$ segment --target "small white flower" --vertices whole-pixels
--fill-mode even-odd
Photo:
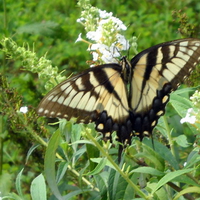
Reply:
[[[121,50],[128,50],[130,47],[129,43],[125,38],[123,35],[119,34],[116,35],[118,41],[116,42],[118,42],[122,45]]]
[[[191,108],[189,109],[188,110],[186,116],[187,117],[182,118],[180,121],[182,124],[186,122],[191,123],[189,124],[194,124],[196,121],[196,116],[193,114],[195,113],[193,109]]]
[[[99,41],[102,36],[101,32],[97,30],[98,31],[89,31],[86,35],[87,38],[94,41]]]
[[[106,50],[105,49],[102,53],[104,54],[101,56],[101,58],[104,62],[105,63],[115,63],[116,61],[116,60],[113,56],[113,55],[110,51]]]
[[[97,61],[99,56],[99,54],[95,52],[92,52],[93,57],[93,61]]]
[[[111,17],[111,19],[115,24],[116,27],[114,27],[118,30],[127,30],[127,28],[120,19],[119,19],[115,17]]]
[[[22,113],[24,113],[24,114],[28,112],[28,107],[26,106],[22,107],[21,107],[19,111]]]
[[[104,10],[100,10],[99,8],[99,14],[100,18],[107,18],[112,16],[113,14],[114,13],[110,12],[109,13]]]
[[[96,50],[100,48],[101,44],[93,44],[89,47],[89,51],[92,50]]]
[[[82,41],[82,36],[81,38],[82,33],[81,32],[78,36],[77,41],[76,39],[75,43],[79,41]]]
[[[77,20],[78,23],[83,23],[81,22],[85,21],[85,18],[82,17],[78,19]]]

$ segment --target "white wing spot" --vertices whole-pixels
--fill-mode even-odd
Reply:
[[[86,89],[85,85],[82,83],[82,78],[78,78],[75,83],[79,90],[81,91]]]
[[[164,69],[163,74],[164,77],[170,82],[174,77],[173,73],[170,71],[166,69]]]
[[[169,100],[169,96],[165,95],[162,99],[162,100],[163,105],[165,103]]]
[[[177,53],[177,57],[179,57],[185,60],[185,61],[188,61],[190,59],[190,56],[185,53],[182,53],[184,52],[181,48],[181,51],[180,51]],[[183,52],[182,51],[183,51]]]
[[[190,74],[193,70],[193,68],[189,68],[189,72]],[[196,64],[195,63],[195,65],[196,65]]]
[[[50,95],[48,98],[49,102],[50,101],[54,98],[54,95]]]
[[[67,94],[68,95],[71,91],[73,88],[72,86],[67,86],[69,87],[65,88],[65,91],[63,90],[65,94]]]
[[[63,84],[60,88],[63,92],[65,90],[70,86],[70,82],[66,82],[68,83]]]
[[[75,108],[76,108],[82,97],[84,93],[85,92],[80,92],[76,94],[71,101],[69,105],[70,107]]]
[[[163,112],[165,111],[161,110],[157,112],[156,115],[159,116],[163,115],[165,113]]]
[[[194,45],[198,47],[200,46],[200,43],[195,43]]]
[[[59,112],[55,115],[60,116],[61,116],[61,112]]]
[[[187,54],[188,53],[191,57],[193,55],[194,51],[192,50],[188,50]],[[196,50],[196,49],[195,48],[195,50]]]
[[[55,115],[55,112],[53,110],[50,114],[51,116]]]
[[[109,133],[108,131],[105,135],[106,139],[107,138],[111,137],[110,131]]]
[[[101,123],[102,124],[100,124],[96,127],[100,130],[103,130],[104,126],[105,125]]]
[[[49,112],[49,110],[45,110],[44,113],[44,114],[48,114]]]
[[[156,120],[154,120],[151,124],[151,125],[153,128],[156,124]]]
[[[182,46],[188,46],[188,41],[182,41],[184,42],[180,42],[180,46],[184,45]]]
[[[56,96],[50,101],[55,102],[57,102],[58,98],[58,96]]]
[[[38,112],[41,113],[42,113],[44,109],[43,108],[39,108]]]
[[[64,97],[62,96],[61,95],[57,101],[59,104],[62,104],[64,100]]]

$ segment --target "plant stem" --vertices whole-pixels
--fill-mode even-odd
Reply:
[[[120,168],[109,155],[104,149],[95,139],[90,133],[91,132],[86,130],[88,138],[90,139],[99,150],[108,160],[113,166],[115,169],[115,170],[119,172],[122,177],[126,180],[135,191],[139,195],[145,199],[149,199],[149,197],[145,195],[137,185],[132,182],[129,178],[129,175],[123,172]]]
[[[175,152],[174,147],[173,140],[171,136],[171,133],[170,128],[168,124],[166,116],[164,114],[163,119],[166,131],[167,136],[169,141],[170,148],[173,156],[175,157]]]

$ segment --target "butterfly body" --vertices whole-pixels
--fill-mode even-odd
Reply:
[[[37,110],[39,115],[50,117],[66,118],[68,120],[73,117],[77,118],[77,122],[88,123],[95,122],[97,130],[103,133],[105,137],[111,139],[111,132],[117,131],[118,140],[123,143],[130,143],[132,135],[138,135],[141,139],[146,135],[151,135],[154,127],[155,127],[160,116],[164,114],[166,105],[169,100],[169,96],[170,92],[178,87],[191,72],[200,61],[200,40],[196,39],[182,39],[164,43],[149,48],[136,55],[130,62],[124,56],[120,64],[114,63],[100,65],[89,69],[64,81],[58,85],[44,97]]]

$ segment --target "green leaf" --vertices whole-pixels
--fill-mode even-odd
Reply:
[[[107,158],[102,158],[99,163],[95,168],[95,169],[85,175],[94,175],[99,173],[105,166],[107,162]],[[92,161],[95,159],[91,159]]]
[[[44,200],[48,199],[46,197],[46,186],[44,178],[42,174],[41,174],[38,176],[32,181],[31,186],[31,194],[32,200]]]
[[[186,183],[187,185],[194,186],[199,186],[199,185],[195,180],[194,178],[194,180],[190,177],[188,177],[188,176],[184,174],[184,175],[179,176],[173,179],[173,182],[182,183]]]
[[[164,174],[164,173],[154,168],[150,167],[140,167],[138,168],[133,170],[129,173],[132,174],[133,172],[138,173],[143,173],[150,174],[156,176],[163,176]]]
[[[192,102],[186,98],[183,97],[179,95],[174,94],[170,96],[170,102],[173,107],[179,115],[180,116],[183,118],[183,116],[184,118],[187,111],[189,107],[190,109],[192,106]]]
[[[103,159],[105,158],[91,158],[91,161],[96,163],[100,163],[102,160]],[[108,166],[113,169],[115,169],[115,168],[107,159],[106,162],[106,166]]]
[[[72,199],[73,200],[75,196],[75,199],[77,199],[77,197],[80,193],[81,194],[88,192],[91,192],[91,189],[78,189],[74,191],[69,193],[63,197],[63,200],[68,200]],[[97,192],[96,197],[98,194]]]
[[[68,163],[66,162],[61,162],[59,165],[57,172],[56,182],[59,183],[65,174],[67,170],[68,166]]]
[[[148,139],[146,140],[144,140],[142,144],[143,150],[143,152],[136,155],[138,157],[142,157],[146,159],[144,160],[148,163],[153,163],[156,168],[160,171],[164,171],[165,165],[164,159],[153,149],[152,150],[152,145],[150,146],[146,145],[153,142]]]
[[[22,198],[16,194],[14,193],[12,193],[7,196],[2,197],[2,200],[4,199],[7,200],[12,200],[10,199],[17,200],[24,200],[26,199]]]
[[[156,191],[154,195],[154,198],[151,199],[162,200],[169,200],[168,195],[166,195],[166,188],[162,187]],[[152,191],[152,189],[154,189],[156,185],[156,183],[154,182],[148,182],[147,187],[146,185],[146,190],[148,191]]]
[[[190,146],[190,145],[187,140],[187,137],[184,135],[179,135],[179,136],[175,138],[175,140],[179,146],[186,147]]]
[[[96,182],[97,186],[97,187],[99,190],[101,194],[101,198],[104,199],[108,199],[107,192],[107,186],[109,174],[107,171],[103,171],[102,173],[94,175],[94,178]]]
[[[177,161],[173,155],[172,154],[169,148],[166,147],[166,146],[159,142],[155,140],[154,141],[154,151],[156,152],[175,169],[177,170],[179,169],[179,165]],[[148,140],[143,141],[149,146],[151,146],[153,149],[152,145],[152,142]]]
[[[19,196],[23,198],[24,195],[23,194],[21,186],[21,178],[24,168],[18,173],[15,184],[16,185],[16,189],[19,195]]]
[[[87,155],[89,159],[90,165],[89,164],[90,171],[94,170],[97,165],[95,162],[92,162],[91,158],[98,158],[100,153],[98,149],[93,145],[89,144],[86,144],[86,149]]]
[[[183,174],[188,173],[194,170],[193,168],[191,169],[185,169],[179,170],[172,172],[167,173],[164,177],[160,179],[155,188],[153,189],[151,194],[155,193],[157,190],[168,182],[179,176]]]
[[[55,131],[50,140],[47,147],[45,155],[44,166],[44,170],[46,177],[47,182],[54,195],[55,195],[58,200],[63,200],[63,199],[58,189],[55,177],[55,164],[56,152],[60,139],[60,133],[59,129],[56,131]]]
[[[189,193],[200,193],[200,187],[187,187],[189,188],[184,189],[177,194],[173,200],[176,200],[183,195]]]
[[[116,198],[115,197],[115,196],[118,183],[119,175],[120,177],[119,173],[117,173],[114,169],[110,169],[109,173],[108,182],[108,188],[109,196],[111,200]]]
[[[39,146],[40,146],[38,143],[37,145],[33,145],[29,150],[26,157],[26,163],[27,163],[30,156],[35,149]]]
[[[200,161],[200,158],[199,151],[194,151],[196,150],[192,151],[189,155],[187,159],[187,162],[185,168],[188,168],[192,166],[198,162]]]

